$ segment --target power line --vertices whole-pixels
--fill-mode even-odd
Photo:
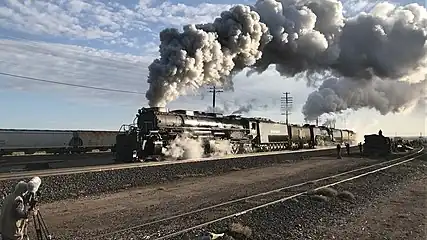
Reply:
[[[127,59],[123,59],[117,60],[110,57],[104,57],[96,55],[92,55],[85,51],[81,51],[71,48],[74,47],[82,47],[78,45],[70,45],[73,47],[67,48],[63,56],[51,53],[56,49],[42,48],[48,46],[50,45],[48,44],[57,45],[60,43],[54,43],[38,41],[30,40],[29,39],[7,36],[0,34],[0,44],[0,48],[4,48],[8,49],[11,47],[7,44],[3,44],[1,40],[8,40],[15,39],[18,41],[12,40],[13,41],[18,42],[23,45],[33,47],[37,49],[42,49],[46,52],[35,52],[41,55],[45,55],[49,58],[55,60],[60,59],[59,62],[63,59],[73,62],[80,63],[87,65],[89,62],[97,67],[97,68],[110,69],[114,71],[120,70],[120,72],[127,72],[134,74],[136,73],[127,67],[133,67],[138,68],[138,64],[144,63],[144,61],[131,61]],[[109,50],[103,49],[94,49],[103,52],[116,54],[127,55]],[[50,64],[50,62],[42,59],[38,59],[36,63],[43,63]],[[74,54],[75,58],[71,58],[68,56],[66,56],[70,54]],[[21,51],[28,52],[33,52],[29,50],[25,50],[21,49]],[[143,57],[137,55],[134,57]],[[83,59],[87,56],[87,59]]]
[[[0,64],[3,63],[8,65],[4,68],[2,67],[0,71],[4,69],[8,69],[19,68],[26,68],[30,72],[34,70],[50,71],[50,75],[59,75],[65,79],[69,79],[70,78],[75,79],[79,79],[83,78],[88,79],[102,79],[114,77],[115,78],[119,77],[123,84],[124,85],[128,83],[133,84],[135,80],[140,79],[144,77],[144,75],[140,74],[139,75],[135,74],[132,75],[130,74],[119,72],[122,70],[117,68],[114,70],[105,70],[103,69],[98,72],[88,71],[84,69],[80,69],[76,68],[66,70],[52,66],[48,68],[46,66],[47,64],[43,66],[38,66],[33,64],[25,66],[26,65],[22,66],[22,63],[4,61],[0,60]]]
[[[134,94],[144,95],[146,93],[132,91],[115,89],[97,87],[84,85],[67,83],[37,78],[25,76],[18,75],[6,73],[4,72],[0,72],[0,75],[23,79],[47,83],[62,85],[76,87],[91,89],[105,91],[116,92]]]
[[[106,66],[99,63],[92,63],[90,60],[85,62],[86,61],[72,59],[63,57],[58,57],[58,58],[70,60],[70,64],[79,63],[86,66],[80,67],[83,71],[77,71],[77,67],[73,67],[77,73],[85,72],[83,73],[87,74],[87,70],[88,72],[94,69],[91,67],[96,67],[98,71],[103,72],[111,71],[116,72],[120,72],[121,75],[126,74],[131,76],[140,77],[144,75],[139,73],[140,70],[136,68],[138,66],[135,66],[135,70],[129,69],[124,69],[120,66]],[[57,59],[45,60],[44,56],[36,60],[38,62],[31,62],[28,64],[23,64],[22,62],[6,60],[0,60],[0,63],[18,66],[27,65],[31,68],[54,70],[57,72],[68,72],[63,70],[63,66],[59,65],[52,64],[52,61],[62,61]],[[1,44],[0,42],[0,53],[1,51]],[[67,70],[71,69],[68,66]],[[46,68],[47,65],[50,68]],[[89,66],[89,69],[85,68]],[[50,56],[47,57],[50,58]]]

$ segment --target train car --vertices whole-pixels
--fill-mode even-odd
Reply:
[[[342,137],[342,141],[340,141],[344,144],[349,143],[349,131],[345,129],[343,129],[342,131],[341,129]]]
[[[342,143],[345,144],[347,143],[351,145],[355,145],[357,141],[357,136],[355,132],[351,130],[343,129],[342,132],[343,140],[342,138]]]
[[[70,143],[69,146],[70,150],[76,152],[86,152],[96,150],[103,151],[112,150],[112,149],[116,142],[116,138],[117,132],[115,131],[92,131],[82,130],[73,132],[73,137],[79,141],[81,140],[78,146],[74,143]]]
[[[298,149],[309,148],[311,147],[312,139],[313,139],[311,133],[310,126],[290,125],[288,127],[288,131],[291,137],[291,149]]]
[[[133,124],[125,130],[121,130],[116,137],[116,162],[123,162],[144,161],[148,159],[155,159],[159,160],[163,158],[162,150],[169,145],[178,137],[183,136],[200,139],[206,154],[209,154],[212,140],[228,140],[234,154],[258,151],[274,151],[288,149],[313,148],[317,146],[343,141],[342,131],[338,129],[332,129],[310,125],[289,125],[264,118],[249,118],[233,115],[226,115],[184,110],[168,110],[164,108],[140,108]]]
[[[57,151],[65,152],[68,145],[73,136],[72,132],[68,131],[37,130],[27,130],[5,129],[0,129],[0,155],[10,154],[14,152],[23,152],[28,154],[32,154],[38,151],[43,151],[51,153]]]
[[[259,141],[255,143],[260,150],[263,151],[280,150],[284,150],[290,148],[291,142],[290,134],[289,134],[287,125],[275,122],[259,121],[258,124],[258,130],[259,138],[258,136]]]
[[[38,130],[4,129],[0,129],[0,156],[20,152],[27,154],[33,154],[37,152],[42,152],[58,154],[80,153],[90,151],[97,149],[102,151],[114,148],[117,131],[96,131],[62,130]]]
[[[317,146],[331,146],[335,144],[333,141],[332,133],[330,129],[324,126],[320,126],[310,125],[306,124],[305,126],[309,127],[311,132],[311,148],[313,148]]]
[[[337,145],[337,143],[342,144],[343,142],[343,138],[344,140],[342,130],[333,128],[334,129],[331,129],[333,140]]]

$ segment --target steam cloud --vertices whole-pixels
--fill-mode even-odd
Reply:
[[[213,112],[223,114],[236,114],[236,115],[249,113],[250,111],[254,110],[263,109],[267,109],[269,105],[265,104],[257,105],[258,100],[254,98],[247,102],[246,102],[242,104],[237,101],[232,102],[234,106],[232,106],[229,102],[225,102],[223,103],[223,107],[220,107],[216,106],[214,110],[212,106],[207,106],[206,112]]]
[[[231,153],[232,151],[232,146],[229,140],[209,140],[209,147],[210,151],[207,156],[204,153],[204,144],[203,140],[199,139],[193,139],[189,133],[184,133],[183,135],[179,136],[170,143],[170,145],[163,149],[163,154],[168,157],[175,159],[194,159],[206,157],[211,157],[216,156],[220,157]]]
[[[308,81],[315,76],[330,73],[327,79],[320,79],[323,83],[319,89],[310,95],[303,109],[306,119],[311,120],[324,113],[341,111],[347,109],[358,109],[362,107],[374,108],[383,114],[398,111],[425,96],[426,48],[427,12],[425,8],[415,3],[404,6],[396,6],[387,2],[379,4],[369,13],[363,13],[351,18],[344,18],[342,3],[336,0],[308,0],[294,1],[258,0],[254,6],[238,5],[222,13],[213,23],[185,26],[182,34],[176,29],[165,29],[160,34],[160,59],[155,60],[149,67],[149,89],[146,95],[150,106],[164,106],[189,90],[195,90],[204,85],[232,85],[231,77],[245,68],[250,68],[249,74],[262,73],[272,64],[283,77],[291,77],[304,72]]]
[[[259,105],[257,105],[257,99],[251,99],[250,101],[243,104],[239,105],[238,109],[234,110],[231,114],[243,114],[248,113],[253,110],[262,109],[267,109],[268,107],[269,106],[265,104]]]
[[[327,118],[329,119],[326,119],[322,125],[323,126],[330,127],[334,127],[335,123],[336,123],[336,119],[331,118]]]

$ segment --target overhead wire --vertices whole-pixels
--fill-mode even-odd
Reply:
[[[102,91],[116,92],[132,94],[145,95],[145,93],[141,92],[126,90],[92,86],[80,84],[69,83],[50,80],[42,78],[33,77],[20,75],[6,72],[0,72],[0,75],[22,79],[52,84],[90,89]],[[113,71],[127,72],[130,73],[136,77],[135,72],[128,69],[116,67],[106,66],[100,63],[112,63],[120,65],[125,64],[123,65],[131,64],[137,66],[134,62],[128,61],[119,61],[109,58],[104,58],[100,56],[92,55],[85,52],[72,49],[67,49],[68,53],[69,52],[79,53],[75,56],[80,56],[83,54],[87,55],[91,58],[102,60],[103,61],[94,65],[98,68],[105,69],[109,69]],[[35,41],[23,38],[14,37],[2,35],[0,33],[0,37],[4,37],[12,39],[21,40],[20,43],[24,45],[39,48],[43,44],[50,44],[45,42]],[[63,56],[56,56],[49,55],[45,53],[39,53],[47,55],[52,58],[58,58],[62,59],[71,60]],[[72,59],[72,62],[80,62],[87,65],[87,62],[80,59]],[[66,73],[75,74],[75,72],[71,72],[60,70],[56,72],[62,73]],[[4,63],[20,64],[20,63],[9,61],[0,61]],[[48,64],[52,62],[46,61],[41,60],[36,63],[44,63]],[[43,67],[39,66],[32,65],[31,67],[39,68],[43,69]],[[50,68],[48,70],[59,70]]]
[[[124,83],[130,82],[129,79],[133,79],[134,80],[143,78],[145,76],[142,74],[136,74],[121,73],[121,69],[117,68],[107,72],[100,70],[98,75],[95,71],[89,71],[74,69],[70,71],[53,66],[46,67],[46,65],[39,66],[37,65],[31,64],[24,69],[28,71],[31,69],[38,69],[42,70],[49,71],[49,74],[53,72],[58,74],[65,75],[68,77],[72,77],[74,78],[79,75],[83,75],[86,78],[99,78],[104,79],[112,77],[111,73],[115,73],[119,78],[120,76],[121,83],[126,84]],[[0,60],[0,64],[1,63],[7,64],[7,66],[19,66],[23,64],[12,61],[4,61]],[[13,74],[12,71],[8,73]]]
[[[97,90],[104,91],[116,92],[134,94],[143,95],[146,93],[140,92],[132,91],[116,89],[97,87],[92,86],[77,84],[67,83],[55,81],[44,79],[31,77],[13,74],[8,73],[4,72],[0,72],[0,75],[11,77],[18,78],[26,80],[42,82],[46,83],[62,85],[76,87],[91,89]]]

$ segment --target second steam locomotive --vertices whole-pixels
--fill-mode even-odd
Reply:
[[[356,133],[352,131],[325,127],[306,124],[302,126],[298,125],[289,125],[263,118],[252,118],[235,115],[222,115],[222,114],[183,110],[168,110],[164,108],[140,108],[133,124],[129,125],[123,125],[116,138],[116,162],[128,162],[154,159],[158,160],[162,158],[162,150],[178,137],[184,135],[202,140],[206,155],[210,150],[210,140],[229,140],[231,147],[231,153],[235,154],[293,149],[314,148],[318,146],[329,146],[347,143],[353,145],[356,141]]]

